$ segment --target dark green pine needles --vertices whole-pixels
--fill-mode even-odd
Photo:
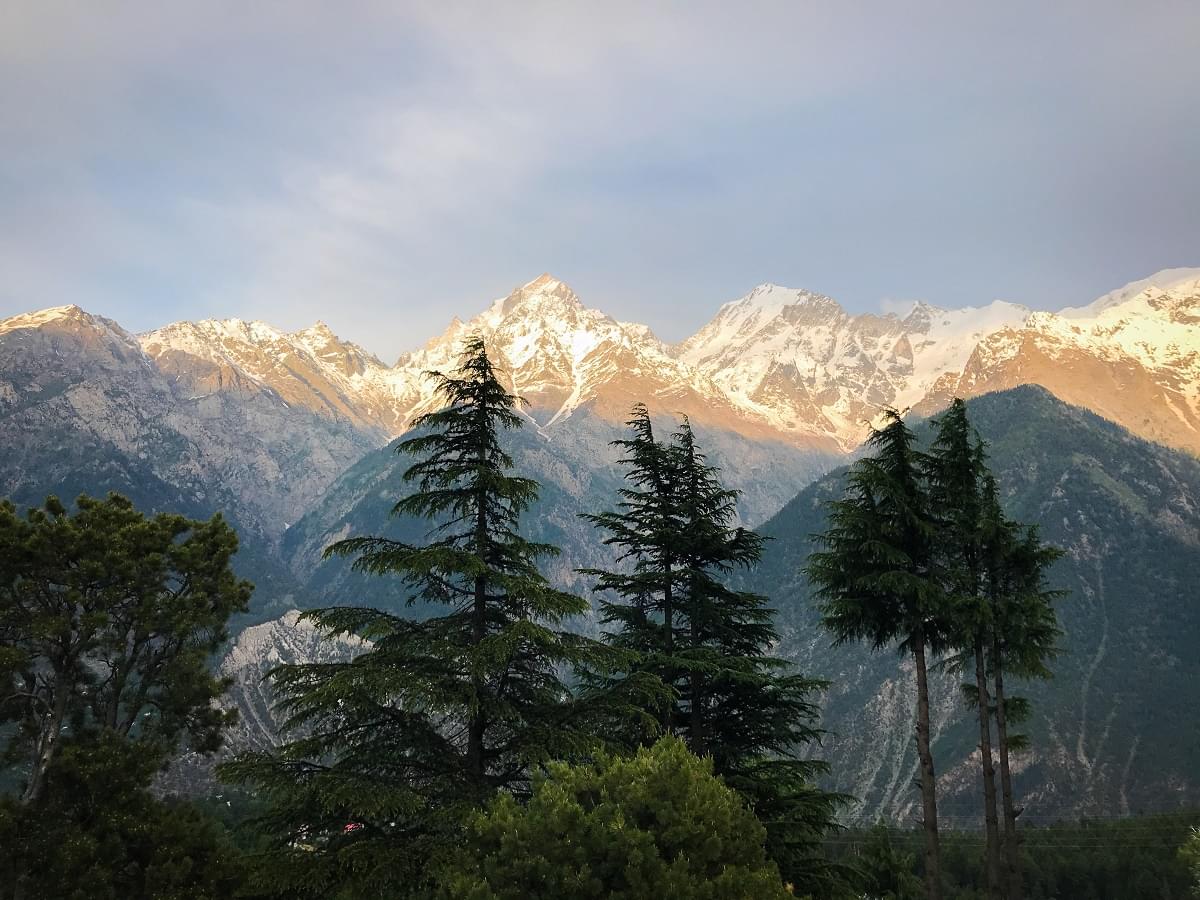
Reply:
[[[946,620],[946,599],[935,574],[937,535],[913,434],[896,410],[886,410],[884,428],[873,430],[866,444],[873,454],[860,460],[849,470],[845,498],[829,503],[827,530],[816,538],[821,549],[810,555],[805,571],[819,601],[824,625],[839,643],[866,641],[877,649],[895,644],[913,657],[916,677],[917,709],[916,738],[920,769],[925,847],[926,892],[930,900],[941,900],[935,772],[930,744],[928,657],[951,643]]]
[[[560,673],[576,668],[604,671],[629,664],[620,652],[559,627],[589,609],[584,600],[549,586],[536,563],[558,549],[524,539],[519,530],[520,516],[537,497],[537,483],[511,474],[512,461],[501,445],[501,432],[522,426],[516,399],[500,382],[479,337],[466,340],[459,369],[451,375],[431,372],[446,406],[413,422],[415,434],[397,449],[418,458],[403,476],[416,490],[396,503],[393,514],[423,517],[434,523],[426,545],[415,546],[379,537],[355,537],[332,545],[326,554],[353,558],[357,570],[401,578],[409,601],[443,606],[445,614],[419,621],[371,609],[333,608],[307,614],[320,629],[368,640],[367,650],[348,662],[283,667],[272,674],[294,740],[274,754],[249,755],[226,767],[225,776],[256,785],[274,804],[268,822],[279,837],[278,864],[267,869],[268,886],[286,894],[324,897],[427,896],[440,854],[455,844],[466,817],[500,790],[525,794],[531,768],[552,760],[570,760],[594,749],[611,721],[639,715],[637,706],[622,707],[616,691],[572,692]],[[638,683],[621,687],[637,695]]]
[[[596,590],[616,597],[600,601],[602,620],[611,627],[610,644],[637,653],[640,673],[654,674],[670,689],[667,702],[646,710],[665,731],[682,737],[693,754],[712,756],[715,772],[743,796],[767,828],[769,851],[802,894],[830,875],[819,856],[819,840],[830,827],[839,798],[811,787],[811,780],[825,765],[798,755],[819,737],[817,696],[824,683],[793,673],[787,663],[770,655],[778,639],[766,597],[729,586],[734,571],[753,566],[761,556],[763,541],[759,535],[735,525],[737,492],[723,488],[717,470],[707,463],[686,418],[666,445],[656,440],[648,410],[638,404],[629,422],[631,437],[615,442],[624,452],[626,479],[615,510],[584,516],[607,533],[606,543],[616,548],[620,569],[593,571]],[[627,676],[599,679],[611,688]]]
[[[1021,872],[1009,755],[1021,742],[1009,730],[1028,705],[1005,692],[1005,676],[1048,677],[1047,663],[1059,634],[1053,603],[1061,594],[1046,587],[1047,569],[1062,553],[1041,543],[1037,530],[1009,521],[1002,512],[997,485],[987,468],[985,447],[969,423],[965,402],[957,399],[934,423],[935,435],[928,453],[917,451],[913,434],[895,410],[886,410],[884,428],[873,430],[867,444],[873,454],[857,461],[848,474],[845,495],[828,505],[828,524],[804,570],[818,597],[824,623],[838,642],[865,641],[877,649],[893,645],[914,658],[917,701],[917,747],[920,765],[925,851],[926,895],[937,900],[941,891],[935,772],[930,744],[928,670],[930,658],[945,655],[973,675],[973,683],[964,686],[977,716],[986,831],[986,878],[989,896],[1020,900]]]

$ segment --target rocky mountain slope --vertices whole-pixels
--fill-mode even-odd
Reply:
[[[200,515],[222,510],[237,524],[260,583],[256,610],[304,604],[297,585],[310,581],[324,598],[338,586],[314,568],[322,545],[347,528],[379,520],[369,508],[395,480],[397,461],[380,449],[438,401],[426,371],[452,367],[463,336],[481,333],[514,390],[527,401],[529,444],[519,449],[522,468],[548,485],[543,522],[568,544],[562,572],[599,552],[570,515],[550,512],[591,505],[610,493],[617,474],[609,445],[634,401],[645,401],[657,415],[689,414],[730,485],[743,490],[742,517],[749,525],[762,522],[808,481],[847,458],[885,404],[930,413],[950,399],[1033,382],[1158,442],[1200,453],[1200,270],[1168,270],[1103,297],[1087,307],[1049,314],[998,301],[983,309],[943,310],[919,303],[906,316],[850,315],[829,297],[765,284],[721,309],[709,324],[678,346],[663,344],[644,326],[620,322],[586,305],[563,282],[544,274],[389,365],[321,325],[288,334],[261,322],[233,320],[176,323],[139,336],[76,307],[59,307],[0,321],[0,493],[27,504],[46,495],[123,490],[148,509],[174,508]]]
[[[1200,613],[1193,588],[1200,578],[1200,461],[1149,443],[1080,408],[1066,405],[1038,387],[1022,387],[970,401],[971,420],[990,444],[991,461],[1011,516],[1040,525],[1044,539],[1068,551],[1053,571],[1053,582],[1071,593],[1058,607],[1064,634],[1052,681],[1020,686],[1033,703],[1034,716],[1028,727],[1033,749],[1020,757],[1017,783],[1031,822],[1082,814],[1126,814],[1200,803],[1200,744],[1196,740],[1200,701],[1193,687],[1200,674]],[[765,560],[746,584],[773,597],[784,633],[783,650],[806,672],[831,679],[823,723],[830,733],[821,755],[833,762],[835,786],[862,798],[856,814],[863,819],[912,817],[918,810],[911,665],[889,652],[870,653],[865,647],[831,647],[831,637],[821,629],[801,570],[816,534],[825,528],[823,501],[841,494],[844,469],[810,484],[761,530],[770,537]],[[958,677],[944,673],[932,679],[934,746],[945,819],[952,824],[977,817],[976,731],[958,694]]]
[[[0,465],[0,494],[31,503],[53,490],[69,497],[82,490],[120,490],[148,501],[149,508],[168,506],[191,512],[224,510],[252,537],[272,541],[350,465],[386,438],[382,433],[358,428],[348,418],[289,402],[282,386],[248,376],[241,366],[182,365],[180,357],[166,353],[154,334],[140,340],[114,323],[70,305],[0,321],[0,446],[6,451]]]
[[[420,524],[388,519],[405,462],[389,446],[413,417],[438,403],[425,372],[453,366],[461,337],[480,332],[526,407],[528,426],[510,437],[519,470],[543,483],[543,498],[528,519],[533,533],[565,549],[548,572],[557,583],[585,592],[576,568],[604,563],[607,552],[576,513],[610,504],[621,475],[611,446],[633,401],[647,402],[665,428],[672,414],[686,413],[729,484],[742,490],[741,516],[751,526],[769,518],[804,486],[847,459],[883,405],[933,413],[951,398],[1034,383],[1163,445],[1200,453],[1200,270],[1168,270],[1075,309],[1050,314],[999,302],[978,310],[943,310],[918,303],[906,316],[849,315],[829,297],[767,285],[726,306],[697,334],[676,347],[584,305],[564,283],[543,275],[390,365],[320,325],[294,333],[239,320],[176,323],[140,336],[73,306],[54,308],[0,321],[0,494],[31,504],[46,495],[121,490],[145,508],[229,516],[243,537],[238,567],[258,584],[252,616],[266,630],[248,632],[235,670],[250,744],[267,740],[271,723],[253,670],[276,650],[290,660],[320,646],[291,619],[269,621],[287,609],[329,603],[400,604],[404,598],[384,580],[356,578],[340,563],[321,563],[321,549],[350,532],[418,536]],[[1186,698],[1185,677],[1194,677],[1194,613],[1179,596],[1197,554],[1195,458],[1154,447],[1039,392],[1009,392],[976,404],[1018,516],[1040,520],[1048,536],[1072,550],[1060,577],[1074,592],[1065,612],[1070,641],[1058,681],[1032,689],[1046,713],[1035,724],[1041,754],[1026,765],[1024,786],[1047,806],[1112,810],[1194,794],[1193,764],[1173,722],[1154,717],[1153,683]],[[795,573],[804,535],[819,528],[814,499],[837,488],[834,479],[810,487],[767,527],[775,537],[759,583],[780,599],[791,654],[807,668],[836,677],[827,712],[832,731],[868,737],[830,745],[844,787],[864,796],[866,813],[903,814],[911,809],[906,682],[892,659],[831,655],[811,625]],[[969,730],[964,732],[951,680],[945,679],[938,711],[943,774],[952,797],[971,784]],[[1177,722],[1198,721],[1190,708]]]
[[[942,407],[952,396],[970,396],[1029,383],[1042,384],[1066,402],[1084,406],[1150,440],[1200,455],[1200,269],[1169,270],[1100,298],[1085,308],[1067,309],[1058,314],[1034,313],[1019,327],[1005,327],[989,335],[977,345],[959,375],[947,374],[916,407],[925,414]]]
[[[1200,704],[1193,687],[1200,674],[1200,616],[1191,587],[1200,581],[1200,462],[1189,455],[1154,445],[1080,408],[1066,405],[1039,387],[1027,386],[971,400],[969,414],[986,441],[1011,516],[1039,524],[1046,540],[1068,551],[1051,575],[1055,585],[1071,591],[1058,607],[1064,634],[1053,680],[1017,687],[1033,701],[1032,751],[1017,758],[1017,783],[1031,823],[1068,817],[1157,811],[1200,802],[1200,747],[1195,740]],[[805,672],[831,680],[822,723],[829,733],[819,753],[833,764],[833,786],[861,799],[847,814],[856,821],[914,818],[918,811],[911,665],[896,655],[853,646],[835,648],[819,624],[801,570],[816,534],[824,527],[823,502],[841,493],[843,468],[808,485],[761,529],[770,537],[762,563],[743,583],[771,597],[783,635],[779,650]],[[295,628],[293,615],[245,632],[221,666],[236,681],[232,696],[245,721],[232,746],[260,746],[273,740],[269,698],[260,678],[273,661],[340,658],[356,648],[318,642],[310,629]],[[319,508],[289,535],[288,552],[303,559],[331,537],[370,532],[417,539],[416,523],[388,520],[399,461],[382,452],[363,461],[341,480],[345,507]],[[975,728],[961,699],[958,676],[945,672],[932,676],[934,748],[941,783],[941,813],[947,824],[974,824],[978,818]],[[542,501],[526,520],[531,534],[563,545],[564,557],[548,569],[553,580],[585,593],[589,585],[572,568],[594,562],[601,551],[574,515],[581,503],[602,503],[614,479],[579,485],[571,494],[551,477]],[[324,601],[359,602],[399,609],[405,600],[399,585],[388,579],[353,576],[343,560],[316,566],[309,594]],[[530,431],[512,445],[518,460],[530,463],[541,439]]]
[[[607,565],[611,555],[593,528],[578,517],[580,512],[598,510],[614,504],[623,476],[610,441],[623,435],[623,427],[587,409],[579,409],[552,428],[538,429],[531,425],[503,436],[517,471],[541,483],[540,499],[522,520],[531,537],[562,547],[561,555],[546,562],[547,574],[561,587],[586,593],[589,585],[575,571],[580,568]],[[392,606],[404,600],[393,583],[352,573],[344,560],[321,561],[321,551],[333,541],[352,534],[379,534],[410,541],[422,541],[429,527],[426,522],[391,518],[390,511],[397,500],[411,489],[402,482],[402,473],[413,461],[390,446],[367,455],[333,484],[323,499],[286,532],[281,550],[293,572],[304,573],[308,604],[349,603]],[[734,431],[697,423],[695,429],[709,456],[743,492],[739,508],[745,522],[760,523],[780,508],[795,491],[833,466],[839,458],[813,454],[779,442],[756,441]],[[674,423],[668,415],[656,419],[665,436]]]

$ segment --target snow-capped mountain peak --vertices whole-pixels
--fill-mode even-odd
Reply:
[[[919,301],[905,316],[865,314],[851,316],[836,301],[820,293],[767,284],[722,307],[712,321],[676,349],[677,356],[714,381],[737,400],[787,433],[802,435],[817,432],[833,436],[847,450],[863,438],[863,422],[872,420],[882,406],[906,407],[918,402],[946,372],[960,372],[980,338],[1000,328],[1022,326],[1030,310],[1001,300],[979,309],[945,310]]]
[[[1084,359],[1124,372],[1134,367],[1172,393],[1162,401],[1163,417],[1174,420],[1154,434],[1178,446],[1200,445],[1200,401],[1200,269],[1173,269],[1130,284],[1085,307],[1050,314],[1001,300],[976,308],[946,309],[916,301],[905,315],[850,314],[826,294],[765,283],[721,307],[710,322],[678,346],[666,346],[644,325],[620,322],[582,302],[569,285],[547,272],[520,286],[468,320],[453,319],[445,332],[388,366],[356,344],[341,340],[323,321],[289,334],[263,322],[234,319],[181,322],[132,338],[115,325],[69,305],[0,321],[0,333],[87,320],[92,335],[111,328],[136,355],[173,378],[177,389],[191,400],[222,392],[267,394],[326,418],[343,419],[384,439],[404,432],[412,418],[440,403],[426,372],[453,370],[467,334],[481,334],[513,391],[529,401],[529,416],[546,429],[585,406],[613,422],[621,422],[636,399],[722,423],[722,427],[806,446],[854,448],[882,406],[932,408],[952,395],[968,396],[994,384],[1034,379],[1054,390],[1055,373],[1036,374],[1020,361],[1034,354],[1049,367],[1053,359]],[[1126,413],[1109,410],[1121,422]]]
[[[497,300],[489,311],[494,315],[504,317],[518,312],[529,315],[541,315],[570,314],[584,309],[583,304],[571,288],[548,273],[544,273],[537,278],[513,290],[507,297]]]
[[[1200,295],[1200,268],[1170,268],[1159,271],[1148,277],[1131,282],[1123,287],[1104,295],[1087,305],[1063,309],[1057,314],[1065,318],[1094,318],[1113,308],[1121,306],[1141,296],[1155,296],[1170,295],[1195,296]]]
[[[82,325],[95,329],[127,335],[114,321],[89,313],[76,304],[68,304],[17,315],[0,320],[0,334],[26,329],[33,329],[56,325]]]

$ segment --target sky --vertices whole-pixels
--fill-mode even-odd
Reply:
[[[0,3],[0,317],[72,302],[140,331],[176,320],[234,316],[299,329],[317,320],[389,359],[546,270],[569,283],[585,303],[678,341],[699,328],[720,306],[765,281],[820,291],[855,312],[899,309],[916,298],[949,308],[1006,299],[1049,310],[1076,305],[1162,268],[1200,265],[1200,5],[1192,2],[761,2],[307,2],[35,2]]]

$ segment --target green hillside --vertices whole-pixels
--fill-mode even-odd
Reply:
[[[1033,749],[1019,760],[1018,787],[1027,802],[1026,822],[1035,823],[1074,813],[1113,815],[1161,810],[1200,803],[1200,651],[1200,461],[1146,442],[1084,410],[1064,404],[1039,387],[1024,387],[978,398],[969,406],[972,421],[986,440],[1009,515],[1041,526],[1044,539],[1068,551],[1052,573],[1053,584],[1071,592],[1058,608],[1065,635],[1051,682],[1021,685],[1021,692],[1034,701],[1034,717],[1028,726]],[[893,653],[832,646],[829,636],[819,627],[801,568],[824,521],[824,501],[840,494],[844,468],[808,486],[762,529],[773,539],[762,564],[746,581],[774,599],[785,635],[784,652],[810,674],[832,679],[823,723],[830,732],[823,755],[833,762],[836,786],[862,798],[861,817],[912,815],[917,803],[910,672]],[[933,705],[935,752],[947,824],[966,822],[976,815],[977,766],[970,758],[976,739],[957,693],[958,676],[941,673]]]

